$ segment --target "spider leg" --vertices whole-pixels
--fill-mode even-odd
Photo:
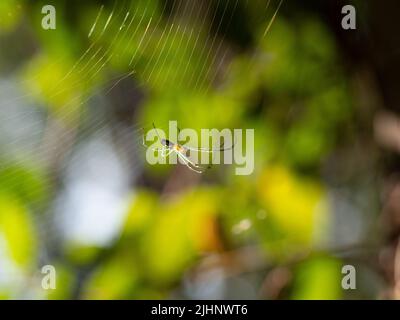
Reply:
[[[161,154],[167,149],[163,148],[152,148],[144,144],[143,145],[144,147],[150,150],[154,151],[161,152]]]
[[[181,158],[185,159],[185,161],[191,165],[196,168],[202,168],[202,167],[196,164],[185,155],[183,154],[184,153],[178,152],[181,156]]]
[[[155,130],[160,142],[162,141],[161,136],[160,136],[158,131],[154,123],[155,122],[152,123],[154,130],[155,128]]]
[[[198,173],[203,173],[205,169],[206,168],[200,167],[202,166],[197,165],[194,163],[184,155],[182,153],[178,152],[177,153],[178,157],[182,160],[187,167],[193,171],[197,172]]]
[[[142,145],[147,149],[149,149],[153,151],[157,151],[162,153],[165,149],[164,147],[162,148],[152,148],[148,146],[145,142],[145,136],[143,133],[142,138]]]
[[[197,148],[186,146],[185,147],[186,149],[197,152],[211,153],[216,152],[220,152],[229,150],[233,149],[236,144],[236,141],[234,141],[234,143],[229,147],[224,148],[224,144],[223,142],[220,148],[210,148],[212,149],[204,148]]]
[[[197,173],[203,173],[203,171],[201,170],[196,169],[191,166],[185,159],[179,156],[179,153],[178,155],[186,166],[191,170]]]
[[[163,148],[161,152],[161,155],[164,157],[166,157],[170,155],[174,150],[169,148]]]

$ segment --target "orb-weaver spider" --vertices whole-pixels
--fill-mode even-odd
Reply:
[[[206,167],[198,165],[188,158],[187,153],[190,151],[210,153],[217,152],[221,152],[227,150],[233,149],[234,145],[233,143],[231,147],[224,148],[223,145],[219,148],[215,148],[210,149],[206,148],[195,148],[187,146],[182,145],[171,141],[167,139],[162,139],[158,132],[158,131],[154,123],[152,125],[156,132],[158,138],[163,148],[151,148],[145,144],[145,134],[143,134],[143,146],[154,151],[160,152],[162,157],[166,157],[170,155],[173,151],[189,169],[198,173],[202,173],[211,167],[210,165]],[[180,129],[178,127],[178,134],[180,133]]]

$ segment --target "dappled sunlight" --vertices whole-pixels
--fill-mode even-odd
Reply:
[[[43,28],[42,1],[1,0],[0,11],[0,298],[7,299],[325,299],[399,297],[398,253],[399,199],[398,158],[400,135],[396,95],[386,90],[379,73],[391,68],[372,56],[358,63],[360,52],[371,46],[373,34],[366,30],[358,37],[339,32],[330,12],[287,1],[236,0],[222,1],[163,0],[58,2],[56,29]],[[345,290],[342,285],[342,266],[353,263],[360,270],[359,291]],[[42,282],[44,265],[54,266],[57,273],[57,288],[44,288]],[[365,26],[372,19],[367,11],[359,14]],[[145,141],[147,132],[157,130],[152,142]],[[149,152],[155,151],[156,162],[149,161]],[[200,135],[207,128],[218,135]]]

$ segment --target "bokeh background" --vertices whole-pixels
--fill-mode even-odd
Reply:
[[[4,299],[371,299],[400,298],[400,162],[399,75],[398,13],[400,8],[397,0],[375,1],[213,0],[38,1],[0,0],[0,297]],[[237,176],[232,165],[217,165],[200,175],[181,165],[147,165],[142,145],[142,129],[151,128],[152,121],[167,131],[169,120],[176,120],[181,128],[255,128],[255,171],[249,176]],[[357,30],[341,29],[341,7],[350,3],[357,9]],[[342,290],[342,266],[351,264],[357,269],[357,290]],[[44,290],[41,285],[43,265],[54,265],[57,272],[56,290]],[[43,30],[41,8],[48,3],[56,7],[56,30]]]

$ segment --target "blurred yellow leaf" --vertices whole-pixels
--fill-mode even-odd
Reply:
[[[150,192],[145,191],[141,191],[134,195],[133,198],[132,203],[129,209],[124,227],[124,234],[128,234],[133,233],[144,230],[144,229],[153,218],[152,213],[154,212],[154,208],[157,204],[158,200],[157,195]]]
[[[65,248],[65,254],[71,262],[80,265],[87,264],[94,260],[98,255],[101,248],[94,246],[90,246],[84,245],[77,243],[68,243]]]
[[[295,277],[294,286],[292,296],[293,299],[309,300],[321,299],[330,300],[341,299],[341,285],[342,275],[339,261],[332,258],[324,257],[319,257],[317,258],[313,258],[305,262],[300,265]]]
[[[164,207],[160,207],[158,213],[154,212],[151,214],[157,214],[156,219],[148,232],[145,236],[144,248],[149,269],[148,270],[152,277],[157,278],[161,282],[167,281],[172,281],[184,270],[197,254],[204,251],[218,250],[220,246],[219,238],[218,238],[215,218],[217,213],[216,194],[208,190],[194,190],[186,193],[175,199],[170,202],[164,203]]]
[[[84,299],[120,299],[129,298],[130,291],[137,281],[138,275],[134,260],[125,252],[118,252],[118,253],[102,264],[94,273],[88,282],[85,288],[84,295]]]
[[[294,243],[301,245],[309,245],[315,240],[315,236],[319,235],[318,228],[324,227],[323,222],[327,216],[326,197],[324,189],[316,182],[302,178],[296,176],[286,168],[282,166],[275,166],[266,169],[259,179],[258,186],[258,192],[260,200],[267,210],[268,214],[268,218],[273,220],[279,227],[286,237]]]
[[[37,250],[37,236],[31,219],[26,209],[18,200],[13,197],[2,194],[0,197],[0,232],[4,234],[11,257],[20,267],[30,267],[35,261]]]

